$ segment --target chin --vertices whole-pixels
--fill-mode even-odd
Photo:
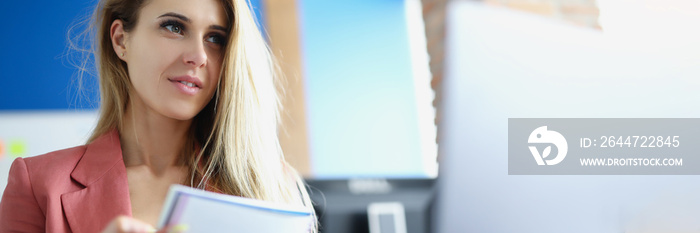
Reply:
[[[165,116],[167,116],[167,117],[175,120],[184,121],[192,120],[196,114],[192,115],[188,114],[170,114]]]
[[[193,119],[198,113],[199,112],[194,109],[187,108],[183,108],[179,109],[173,109],[166,114],[163,114],[169,118],[177,120],[185,121]]]
[[[205,108],[204,104],[195,103],[187,101],[187,102],[184,101],[180,102],[171,102],[161,107],[159,112],[163,115],[169,118],[182,121],[192,120],[196,116]]]

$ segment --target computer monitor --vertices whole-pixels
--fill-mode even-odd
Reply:
[[[610,175],[508,175],[508,118],[700,118],[699,66],[700,54],[686,54],[680,59],[667,50],[632,46],[624,41],[613,40],[598,30],[584,28],[534,15],[465,1],[453,1],[448,5],[447,21],[446,64],[439,130],[439,157],[440,167],[433,230],[438,233],[467,232],[515,232],[526,233],[569,232],[680,232],[699,229],[700,207],[700,176]]]

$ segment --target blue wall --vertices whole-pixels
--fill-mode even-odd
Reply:
[[[0,110],[7,110],[92,108],[96,106],[84,105],[76,105],[70,97],[69,93],[75,93],[76,87],[72,85],[74,69],[68,64],[68,60],[63,57],[66,50],[66,33],[72,22],[76,21],[79,15],[85,15],[94,3],[90,1],[63,0],[59,1],[43,1],[39,4],[32,1],[4,1],[0,10],[0,22],[4,22],[3,34],[0,38],[1,53],[0,60],[1,79],[4,87],[0,94]],[[90,96],[92,100],[97,96]]]

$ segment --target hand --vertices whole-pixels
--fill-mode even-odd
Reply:
[[[107,226],[101,233],[149,233],[156,232],[155,228],[149,224],[139,220],[130,217],[124,216],[118,216],[110,222]]]

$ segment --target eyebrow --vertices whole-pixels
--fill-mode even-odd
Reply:
[[[191,23],[191,20],[187,17],[181,14],[172,12],[169,12],[159,16],[158,18],[167,17],[172,17],[177,18],[188,23]],[[228,28],[218,25],[212,25],[208,27],[213,30],[218,30],[224,32],[228,31],[226,29]]]

